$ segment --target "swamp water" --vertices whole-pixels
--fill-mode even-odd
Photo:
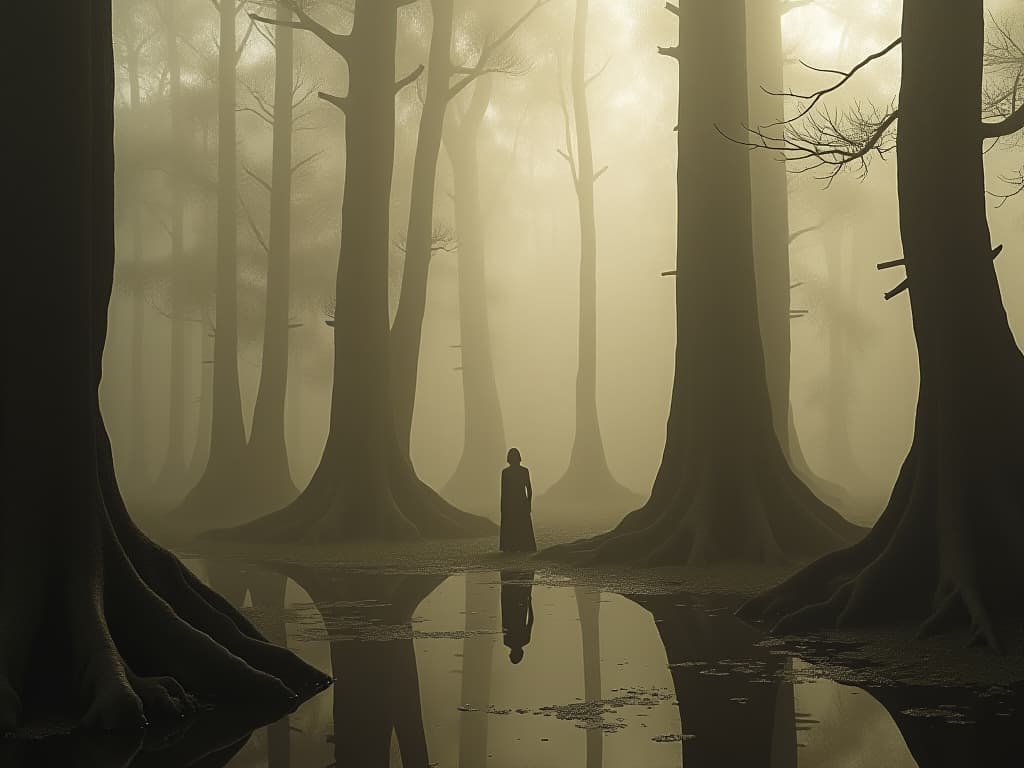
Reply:
[[[1019,693],[1007,688],[900,687],[869,684],[858,687],[834,682],[820,664],[812,664],[733,616],[735,600],[719,596],[614,594],[538,570],[479,570],[448,576],[280,567],[279,573],[235,562],[191,560],[190,568],[245,610],[266,633],[338,679],[336,684],[278,723],[257,731],[227,764],[233,768],[323,768],[334,765],[361,768],[710,768],[845,768],[1019,765],[1016,744],[1022,724],[1016,705]]]

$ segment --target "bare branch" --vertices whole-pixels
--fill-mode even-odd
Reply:
[[[801,61],[804,66],[813,71],[824,72],[840,75],[840,79],[833,85],[808,94],[798,94],[791,91],[785,92],[776,92],[762,88],[767,95],[778,96],[788,96],[807,101],[807,105],[794,117],[769,126],[774,127],[783,123],[791,123],[801,119],[810,113],[817,105],[824,96],[834,92],[843,86],[859,71],[875,60],[882,58],[902,43],[902,37],[898,37],[884,48],[866,57],[847,72],[836,70],[826,70],[815,68]]]
[[[394,88],[396,94],[404,88],[417,80],[423,72],[425,68],[424,65],[420,64],[408,74],[395,83]]]
[[[254,21],[277,26],[287,26],[292,28],[311,32],[333,50],[343,57],[347,57],[350,50],[350,35],[335,33],[308,15],[302,8],[300,3],[295,0],[280,0],[286,3],[297,17],[298,21],[286,20],[278,20],[253,14],[249,15]]]
[[[666,2],[665,8],[671,13],[679,17],[680,11],[679,6],[670,2]]]
[[[584,86],[587,87],[604,73],[611,61],[611,55],[606,60],[604,64],[595,72],[584,80]]]
[[[321,91],[317,93],[317,97],[335,106],[343,112],[346,112],[348,108],[348,98],[334,95]]]
[[[537,0],[532,6],[496,37],[485,43],[474,67],[452,67],[452,74],[463,74],[462,78],[452,85],[449,91],[449,100],[453,99],[472,82],[481,76],[492,73],[505,72],[508,68],[490,66],[493,56],[526,22],[539,9],[548,4],[552,0]]]
[[[298,171],[304,166],[316,160],[324,154],[324,150],[320,150],[310,154],[301,160],[292,165],[289,172],[294,175]]]
[[[791,245],[799,238],[803,235],[820,229],[820,225],[812,225],[792,232],[789,236],[788,243]]]
[[[253,218],[251,213],[243,197],[240,194],[238,197],[240,205],[249,226],[255,238],[264,251],[269,255],[270,251],[269,244]]]
[[[272,193],[272,186],[268,181],[248,167],[243,161],[240,165],[244,173],[245,173],[264,188],[268,193]]]

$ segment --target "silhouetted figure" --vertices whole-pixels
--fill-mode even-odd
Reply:
[[[514,664],[520,663],[524,656],[524,649],[531,639],[534,616],[532,605],[532,588],[534,572],[530,571],[505,569],[501,571],[501,612],[503,639],[504,643],[509,649],[509,659]]]
[[[528,469],[521,464],[521,455],[518,449],[513,448],[508,451],[507,458],[509,465],[503,470],[501,478],[501,516],[500,549],[504,552],[536,552],[536,546],[531,517],[531,505],[533,493]]]

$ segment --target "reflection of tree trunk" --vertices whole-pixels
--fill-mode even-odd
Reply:
[[[758,645],[762,634],[727,612],[708,613],[704,608],[678,605],[679,595],[631,598],[651,612],[664,645],[678,703],[682,733],[694,736],[682,742],[683,762],[687,768],[730,766],[774,768],[796,768],[795,727],[792,702],[792,683],[784,680],[772,684],[763,681],[778,677],[787,660]],[[731,664],[715,666],[724,661]]]
[[[576,587],[575,592],[582,633],[584,683],[585,701],[590,702],[598,701],[602,699],[599,615],[601,590],[590,587]],[[586,768],[603,768],[603,731],[599,728],[588,728],[586,732]]]
[[[759,322],[752,242],[749,151],[721,139],[717,127],[740,130],[747,121],[746,17],[744,0],[685,0],[679,4],[680,71],[676,296],[677,334],[673,388],[663,458],[647,504],[625,518],[613,532],[554,550],[552,554],[581,560],[695,564],[731,559],[763,563],[834,550],[863,533],[817,499],[789,467],[774,428]]]
[[[418,605],[443,581],[445,577],[319,574],[306,568],[288,572],[311,596],[329,627],[368,626],[383,636],[340,639],[330,642],[333,673],[338,682],[334,687],[335,758],[339,766],[349,765],[364,768],[388,768],[393,732],[399,744],[403,768],[427,768],[429,764],[424,730],[411,620]]]
[[[293,28],[278,25],[274,30],[275,52],[275,78],[273,112],[273,153],[271,187],[269,241],[262,364],[246,458],[252,471],[247,482],[251,516],[278,509],[296,497],[298,492],[291,477],[285,434],[285,411],[289,366],[290,252],[294,59]],[[278,2],[277,19],[291,22],[293,13],[286,2]]]
[[[218,134],[217,245],[212,415],[209,461],[197,485],[188,493],[178,514],[189,524],[206,524],[212,520],[230,520],[237,505],[237,476],[246,441],[242,412],[238,364],[237,279],[237,185],[236,162],[236,34],[237,0],[222,0],[219,4]]]
[[[620,511],[641,501],[638,497],[615,481],[608,466],[601,434],[597,406],[597,234],[594,193],[596,180],[586,90],[586,48],[589,0],[577,0],[570,81],[575,132],[575,151],[571,144],[567,147],[578,206],[580,241],[578,342],[578,362],[575,397],[575,436],[568,466],[564,475],[538,499],[538,507],[551,507],[560,510],[584,510],[591,513],[596,509]]]
[[[240,528],[236,535],[275,539],[309,537],[335,540],[372,537],[393,539],[492,533],[494,524],[454,509],[420,480],[398,443],[390,381],[388,275],[390,197],[394,159],[396,4],[374,0],[355,0],[353,28],[345,43],[349,74],[349,92],[341,103],[345,109],[346,165],[334,332],[334,375],[329,431],[320,464],[307,487],[291,505]]]
[[[897,726],[919,768],[961,768],[965,766],[996,766],[1012,764],[1020,752],[1020,736],[1024,721],[1024,715],[1012,701],[1001,700],[1001,696],[979,696],[977,692],[951,688],[887,687],[866,689],[868,693],[883,705]],[[952,706],[949,719],[936,713],[944,706]],[[1017,685],[1009,698],[1016,699],[1024,692]],[[953,713],[963,714],[964,721],[952,717]]]
[[[416,393],[423,321],[426,307],[429,266],[432,254],[434,201],[436,174],[450,87],[453,0],[431,0],[433,19],[426,90],[419,126],[412,180],[407,238],[400,297],[390,335],[393,397],[395,401],[395,417],[399,446],[408,456]]]
[[[459,768],[486,768],[488,754],[488,709],[490,703],[494,647],[497,641],[498,591],[494,585],[494,572],[471,571],[466,573],[465,616],[465,636],[463,643],[459,755]]]
[[[452,165],[454,180],[455,217],[458,237],[459,318],[464,408],[464,440],[462,453],[455,471],[442,492],[455,503],[476,511],[491,510],[495,507],[497,473],[502,465],[506,447],[503,420],[493,364],[486,269],[486,238],[481,210],[478,148],[480,127],[491,98],[492,80],[486,76],[476,82],[469,106],[459,123],[450,118],[446,129],[445,146]]]

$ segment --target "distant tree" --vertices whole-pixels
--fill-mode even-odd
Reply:
[[[288,382],[290,332],[300,324],[291,323],[290,300],[292,183],[295,174],[322,154],[317,152],[293,162],[293,131],[309,113],[301,108],[315,93],[315,88],[306,86],[295,71],[294,29],[286,24],[275,26],[272,39],[275,63],[273,97],[268,99],[256,86],[247,85],[252,104],[245,110],[271,126],[273,134],[272,167],[270,180],[244,165],[242,170],[269,195],[270,205],[269,235],[265,237],[245,204],[243,209],[251,229],[267,256],[266,294],[260,376],[245,460],[250,468],[247,481],[237,492],[247,500],[234,506],[240,514],[234,519],[249,519],[284,506],[298,495],[290,470],[285,433],[285,410]],[[277,21],[291,21],[293,17],[290,4],[283,0],[277,3]]]
[[[0,732],[14,731],[35,713],[23,708],[39,701],[38,692],[45,689],[45,705],[85,725],[113,729],[178,718],[195,708],[189,694],[236,708],[257,705],[265,715],[284,714],[303,695],[329,681],[285,649],[267,643],[245,618],[192,576],[175,556],[151,542],[133,524],[120,497],[98,397],[114,262],[113,65],[110,3],[104,0],[68,4],[53,2],[9,8],[8,20],[22,29],[42,23],[54,48],[21,76],[11,96],[23,101],[58,82],[66,89],[61,98],[37,100],[33,121],[17,128],[15,169],[27,188],[17,204],[18,222],[31,237],[21,257],[9,263],[11,285],[47,285],[54,309],[40,315],[30,335],[6,324],[5,352],[23,367],[21,375],[6,377],[2,434],[7,456],[4,466],[6,495],[0,517]],[[26,317],[39,300],[34,291],[11,290],[5,300],[12,317]],[[33,53],[35,42],[27,36],[13,44],[19,60]]]
[[[663,458],[648,502],[606,534],[548,550],[552,555],[586,560],[694,564],[736,559],[760,563],[818,554],[840,547],[863,533],[819,500],[792,471],[784,455],[773,424],[759,323],[754,269],[749,152],[724,139],[716,127],[746,125],[748,105],[744,0],[722,0],[713,4],[695,0],[667,6],[679,19],[680,45],[661,51],[680,60],[677,188],[678,192],[676,292],[677,336],[674,382]]]
[[[617,482],[609,469],[602,439],[597,404],[597,274],[598,258],[597,225],[595,213],[595,184],[608,167],[595,168],[587,96],[588,87],[600,70],[588,76],[586,71],[587,31],[589,11],[589,0],[577,0],[570,71],[571,111],[565,100],[562,83],[558,85],[564,119],[566,148],[559,151],[568,164],[578,204],[580,239],[578,354],[575,399],[575,435],[568,466],[563,476],[537,500],[538,505],[561,511],[569,510],[590,513],[600,510],[620,510],[642,502],[640,497]]]
[[[189,525],[206,525],[234,507],[234,496],[246,446],[246,434],[242,411],[238,363],[238,266],[237,230],[238,202],[236,108],[236,78],[237,64],[252,31],[252,22],[241,41],[236,38],[236,17],[245,4],[239,0],[219,0],[216,6],[219,20],[219,38],[217,84],[218,123],[217,182],[217,245],[214,324],[213,391],[209,456],[203,474],[174,513],[175,521]]]
[[[517,74],[520,64],[508,49],[516,33],[548,0],[538,0],[499,33],[480,39],[474,62],[462,64],[452,64],[453,0],[432,0],[433,20],[426,88],[418,133],[400,297],[390,336],[397,430],[401,447],[409,453],[424,316],[427,303],[427,278],[437,232],[433,212],[438,157],[444,140],[455,171],[455,198],[459,268],[460,343],[466,411],[463,454],[458,470],[443,491],[446,497],[467,509],[480,510],[484,507],[480,486],[488,488],[487,497],[493,496],[491,475],[504,450],[504,434],[491,361],[489,328],[485,303],[484,256],[480,223],[476,168],[476,135],[491,93],[490,74]],[[455,118],[448,106],[472,85],[474,96],[462,120]],[[458,138],[445,142],[445,131],[449,137],[458,132]]]
[[[297,20],[284,21],[255,16],[256,21],[310,31],[349,63],[349,92],[344,97],[323,93],[319,96],[344,111],[346,146],[345,182],[334,325],[334,376],[329,432],[320,464],[305,491],[289,506],[222,535],[280,539],[304,537],[338,539],[366,537],[399,538],[492,533],[494,524],[455,509],[420,481],[397,439],[390,373],[388,291],[388,256],[390,241],[390,197],[394,159],[395,93],[418,78],[423,66],[395,81],[395,63],[398,9],[408,0],[355,0],[351,33],[337,34],[306,13],[295,1],[290,3]]]

